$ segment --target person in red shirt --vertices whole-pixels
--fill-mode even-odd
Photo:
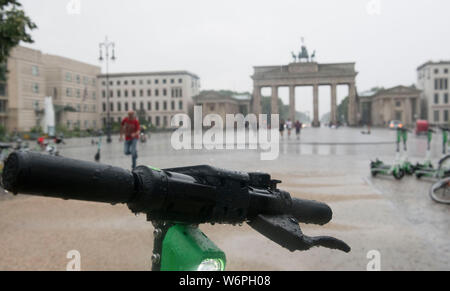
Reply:
[[[139,138],[140,132],[140,126],[139,122],[136,117],[134,111],[129,111],[128,116],[124,118],[121,124],[120,137],[120,141],[123,141],[123,137],[125,136],[124,151],[125,155],[132,155],[132,169],[136,169],[136,163],[138,155],[137,154],[137,143]]]
[[[43,152],[44,149],[45,151],[45,137],[39,137],[37,143],[38,141],[38,144]]]

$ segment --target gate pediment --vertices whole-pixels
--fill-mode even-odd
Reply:
[[[319,71],[319,67],[317,63],[290,63],[288,69],[289,73],[316,73]]]

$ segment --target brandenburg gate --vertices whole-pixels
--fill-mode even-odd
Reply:
[[[254,83],[253,106],[253,112],[260,115],[262,110],[261,103],[261,89],[269,86],[272,90],[271,103],[271,114],[279,114],[278,101],[278,91],[279,87],[289,87],[290,94],[289,113],[289,118],[295,122],[296,108],[296,101],[295,90],[297,86],[309,86],[313,87],[313,126],[320,126],[319,115],[319,86],[331,86],[331,111],[330,122],[336,124],[338,120],[337,111],[337,85],[347,85],[349,94],[348,123],[351,127],[357,125],[357,106],[355,81],[357,74],[355,70],[355,63],[320,64],[314,61],[310,61],[308,57],[306,62],[296,61],[296,56],[293,55],[295,60],[292,64],[281,66],[262,66],[254,67],[254,73],[252,77]]]

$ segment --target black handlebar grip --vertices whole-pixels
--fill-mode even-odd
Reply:
[[[309,200],[305,200],[296,198],[292,198],[292,203],[291,214],[300,222],[308,224],[314,224],[323,225],[328,223],[332,218],[333,214],[331,208],[327,204],[315,201]]]
[[[82,161],[30,152],[15,152],[10,154],[5,163],[2,176],[4,188],[9,191],[15,194],[20,193],[25,194],[89,201],[110,203],[112,204],[129,202],[132,198],[135,192],[135,181],[132,173],[123,169],[97,163]]]

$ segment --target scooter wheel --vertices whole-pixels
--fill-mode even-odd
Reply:
[[[405,173],[402,169],[400,169],[398,170],[393,172],[393,175],[395,179],[400,180],[404,177]]]
[[[377,172],[373,171],[371,171],[371,173],[372,177],[376,177],[377,176]]]
[[[413,175],[415,171],[416,170],[412,167],[410,167],[406,170],[406,174],[409,175]]]

